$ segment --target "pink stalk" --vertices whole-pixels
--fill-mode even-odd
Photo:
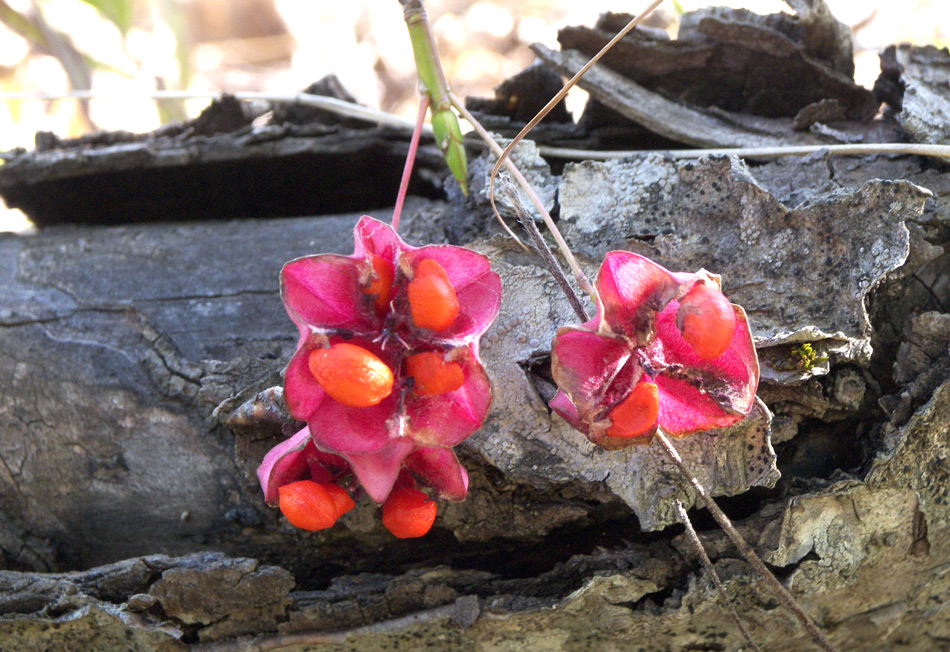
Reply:
[[[394,208],[391,224],[394,233],[398,228],[398,224],[408,187],[417,151],[425,116],[430,102],[428,94],[421,94],[418,114],[414,129],[412,133],[410,144]]]

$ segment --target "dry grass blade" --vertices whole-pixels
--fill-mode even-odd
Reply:
[[[495,217],[502,221],[494,200],[494,181],[502,164],[508,164],[510,169],[509,155],[514,148],[553,108],[591,67],[617,42],[644,20],[649,14],[661,4],[662,0],[654,0],[646,9],[634,18],[583,67],[538,113],[519,133],[508,145],[500,155],[492,169],[489,179],[488,195]],[[571,270],[582,289],[594,299],[597,293],[576,262],[573,255],[547,211],[538,204],[539,211],[545,224],[550,231]],[[527,185],[518,179],[522,186]]]

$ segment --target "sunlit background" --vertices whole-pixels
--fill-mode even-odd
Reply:
[[[150,131],[161,123],[195,116],[209,101],[154,102],[145,95],[156,90],[297,92],[328,73],[335,73],[360,103],[410,117],[416,105],[414,68],[400,3],[394,0],[0,0],[0,94],[29,91],[56,94],[87,87],[103,96],[85,103],[70,99],[52,101],[0,100],[0,152],[18,147],[32,148],[36,131],[51,131],[64,138],[99,130]],[[459,96],[491,95],[492,88],[533,61],[527,45],[537,41],[556,48],[557,29],[569,25],[592,25],[602,11],[635,12],[648,3],[614,0],[426,0],[426,6],[450,83]],[[825,0],[835,15],[854,30],[858,82],[870,87],[878,73],[877,53],[887,44],[903,41],[946,47],[950,30],[950,3],[946,0]],[[781,0],[712,1],[668,0],[662,8],[670,17],[673,34],[677,14],[711,4],[745,7],[762,14],[789,10]],[[22,231],[30,226],[23,215],[0,204],[0,230]]]

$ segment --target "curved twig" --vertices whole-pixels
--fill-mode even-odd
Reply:
[[[494,212],[498,215],[493,196],[494,180],[502,164],[506,162],[511,151],[557,104],[591,67],[622,38],[646,18],[653,10],[661,4],[662,0],[654,0],[645,10],[635,17],[613,38],[583,67],[563,87],[525,126],[507,146],[496,162],[490,174],[488,194]],[[581,288],[596,301],[596,292],[574,258],[573,254],[554,223],[546,211],[542,211],[541,216],[566,260]]]

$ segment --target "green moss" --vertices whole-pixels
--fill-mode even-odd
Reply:
[[[826,362],[830,359],[826,356],[818,356],[811,343],[807,342],[792,347],[789,351],[783,368],[787,370],[796,370],[809,371],[816,366]]]

